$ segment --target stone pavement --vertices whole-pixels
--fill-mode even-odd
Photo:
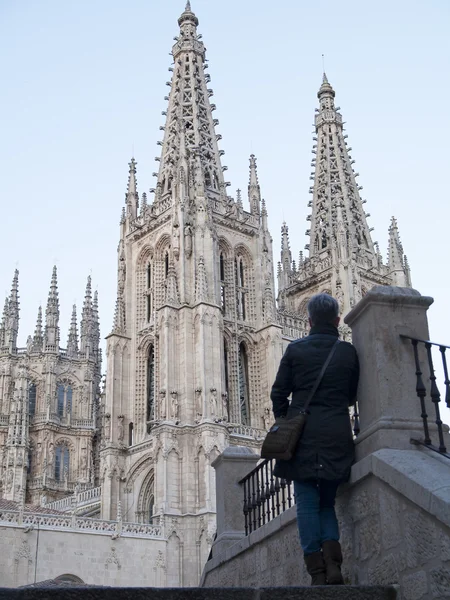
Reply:
[[[57,588],[42,587],[15,589],[0,588],[0,600],[150,600],[396,600],[397,593],[394,587],[370,586],[319,586],[314,588],[308,587],[296,587],[255,589],[247,588],[179,588],[175,589],[147,588],[69,587]]]

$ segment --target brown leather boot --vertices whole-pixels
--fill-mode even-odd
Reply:
[[[322,546],[323,558],[326,568],[326,577],[329,585],[344,585],[344,580],[341,571],[342,560],[343,560],[341,548],[339,542],[332,540],[325,541]]]
[[[304,559],[306,566],[308,572],[311,577],[311,586],[326,585],[326,566],[321,552],[317,552],[304,556]]]

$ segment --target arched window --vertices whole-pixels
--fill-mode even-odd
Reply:
[[[151,523],[153,522],[154,510],[154,498],[153,494],[150,498],[148,512],[148,522]]]
[[[165,257],[165,276],[167,279],[169,268],[169,256],[168,252],[166,252]]]
[[[132,446],[134,442],[134,426],[132,422],[130,422],[129,425],[129,433],[128,440],[129,446]]]
[[[235,277],[237,292],[237,303],[238,319],[242,320],[246,320],[246,294],[247,290],[245,288],[245,271],[244,262],[242,257],[238,257],[235,261]]]
[[[239,384],[239,395],[241,419],[241,423],[245,425],[249,424],[249,390],[248,367],[248,359],[245,344],[241,342],[239,346],[239,362],[238,366]]]
[[[59,383],[57,389],[57,413],[59,417],[65,416],[71,413],[72,407],[72,401],[73,393],[71,385],[66,385]]]
[[[226,306],[225,280],[225,262],[224,257],[222,252],[220,255],[220,284],[221,302],[221,306],[222,312],[225,312]]]
[[[153,266],[151,262],[147,265],[146,278],[147,282],[146,301],[146,314],[147,322],[150,322],[152,314],[153,308]]]
[[[65,445],[57,446],[55,456],[55,480],[59,481],[63,481],[67,477],[69,480],[69,473],[70,459],[69,448]]]
[[[155,359],[154,346],[150,345],[148,353],[147,366],[147,421],[150,421],[154,419],[154,402],[155,380]]]
[[[30,416],[34,416],[36,411],[36,404],[37,390],[36,385],[33,383],[29,385],[28,392],[28,396],[29,414]]]

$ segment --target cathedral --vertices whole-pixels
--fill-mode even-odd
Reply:
[[[5,305],[0,330],[0,396],[1,498],[49,506],[80,490],[99,489],[98,502],[91,510],[107,522],[122,514],[129,523],[164,523],[166,543],[166,586],[196,585],[215,534],[215,487],[213,461],[229,445],[245,445],[257,450],[271,421],[270,391],[283,351],[289,341],[308,334],[307,302],[313,294],[324,291],[336,297],[345,315],[373,285],[411,286],[410,273],[394,217],[390,225],[388,260],[384,263],[378,246],[373,243],[341,115],[335,104],[335,92],[325,74],[319,90],[315,121],[307,252],[294,260],[290,248],[288,226],[283,224],[280,262],[274,266],[272,239],[268,226],[268,208],[261,194],[255,155],[249,157],[248,199],[230,196],[220,149],[205,57],[206,49],[197,30],[199,22],[188,2],[178,21],[179,33],[175,40],[164,131],[155,189],[138,194],[136,160],[131,159],[117,247],[117,299],[113,326],[106,340],[106,378],[102,380],[98,302],[88,278],[78,338],[76,306],[64,350],[60,341],[57,272],[53,270],[44,320],[40,307],[35,331],[24,348],[17,348],[19,310],[17,270]],[[351,332],[342,324],[341,335],[347,340]]]

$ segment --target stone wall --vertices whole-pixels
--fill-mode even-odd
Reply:
[[[110,534],[67,530],[68,531],[34,528],[1,522],[0,527],[0,560],[1,586],[6,587],[15,587],[55,578],[64,574],[70,574],[79,577],[84,583],[109,586],[166,586],[166,541],[162,539],[154,539],[130,536],[115,536]]]
[[[350,485],[342,486],[337,501],[337,512],[341,528],[341,541],[345,559],[342,572],[347,582],[356,585],[400,585],[402,600],[442,600],[450,597],[450,462],[428,451],[410,450],[379,450],[354,466]],[[220,586],[229,587],[248,585],[253,587],[303,585],[309,584],[309,578],[305,571],[298,536],[294,506],[267,524],[232,545],[219,554],[214,552],[203,573],[202,585],[206,587]]]

